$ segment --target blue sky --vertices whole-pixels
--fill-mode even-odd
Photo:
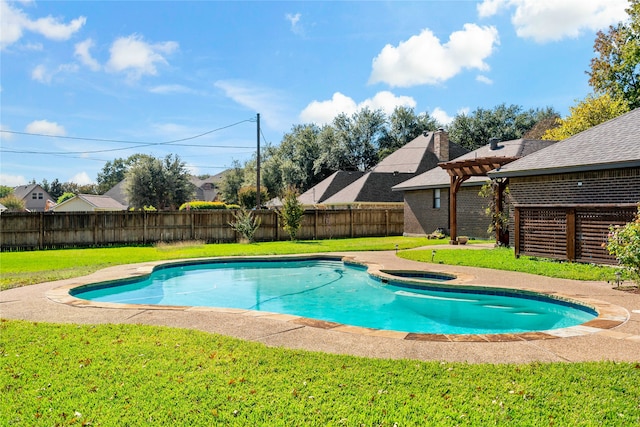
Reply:
[[[529,108],[553,107],[565,116],[570,106],[590,93],[587,74],[596,32],[625,19],[626,0],[513,0],[389,2],[342,1],[286,2],[262,1],[0,1],[1,26],[0,135],[0,184],[14,186],[41,179],[90,183],[107,161],[141,152],[161,157],[171,153],[179,154],[194,174],[216,174],[236,160],[249,160],[256,149],[256,113],[261,115],[262,142],[276,145],[295,123],[327,123],[340,112],[352,113],[363,106],[390,112],[398,105],[413,107],[417,113],[426,112],[447,124],[457,113],[507,103]]]

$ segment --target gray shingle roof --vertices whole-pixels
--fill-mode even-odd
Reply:
[[[402,194],[392,191],[392,187],[411,178],[417,174],[436,168],[439,160],[434,151],[434,131],[420,135],[384,159],[370,171],[363,176],[325,200],[324,203],[382,202],[403,202]],[[464,147],[449,141],[449,158],[452,159],[468,152]]]
[[[489,157],[520,157],[527,156],[534,152],[553,145],[555,141],[532,140],[526,139],[519,139],[510,141],[498,142],[496,149],[491,150],[490,143],[473,151],[460,156],[454,159],[455,161]],[[399,191],[446,187],[450,185],[450,177],[446,170],[437,167],[393,187],[393,191]],[[466,186],[473,185],[478,185],[488,180],[488,177],[471,177],[462,185]]]
[[[298,198],[301,203],[305,205],[311,205],[324,202],[325,200],[355,181],[356,180],[364,175],[364,172],[356,171],[337,171],[330,176],[302,194]]]
[[[498,170],[491,172],[489,176],[515,176],[538,175],[602,169],[611,169],[625,167],[640,167],[640,108],[632,111],[572,136],[549,147],[506,165]]]

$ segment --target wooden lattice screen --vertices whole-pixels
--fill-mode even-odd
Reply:
[[[514,243],[516,256],[526,255],[590,263],[611,264],[616,262],[603,245],[607,240],[610,225],[622,225],[633,220],[638,208],[634,206],[624,205],[622,206],[583,206],[561,207],[515,207],[514,223],[515,227],[515,236]]]

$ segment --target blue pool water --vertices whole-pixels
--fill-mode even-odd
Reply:
[[[94,301],[133,304],[151,304],[181,306],[199,306],[237,308],[288,314],[370,328],[420,333],[471,334],[507,333],[546,330],[577,325],[593,319],[597,314],[589,308],[535,294],[521,294],[505,290],[467,289],[455,291],[443,285],[447,279],[438,276],[423,286],[396,280],[380,280],[368,274],[365,268],[333,260],[305,260],[301,261],[264,261],[222,262],[168,266],[158,269],[145,278],[100,284],[75,289],[72,293],[75,297]]]

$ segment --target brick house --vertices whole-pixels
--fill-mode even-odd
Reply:
[[[516,255],[525,254],[589,262],[612,262],[611,258],[602,246],[607,239],[609,225],[629,222],[637,210],[636,206],[640,200],[640,108],[596,126],[489,173],[490,178],[507,178],[509,183],[511,206],[511,227],[510,243],[515,249]]]
[[[450,190],[451,182],[449,173],[441,167],[437,167],[393,187],[393,191],[404,194],[404,235],[411,236],[418,236],[429,235],[438,228],[449,232],[451,218],[450,211]],[[463,182],[457,193],[457,234],[477,238],[491,238],[488,230],[490,219],[485,213],[485,209],[488,205],[488,201],[479,195],[481,187],[490,180],[487,176],[473,176]],[[512,159],[524,157],[556,142],[550,141],[519,139],[510,141],[500,142],[495,141],[454,159],[451,163],[488,158],[497,158]]]
[[[468,152],[465,148],[449,141],[447,133],[441,129],[434,132],[425,132],[385,158],[369,171],[365,172],[350,172],[340,171],[308,190],[300,196],[300,200],[305,204],[309,201],[331,205],[338,205],[388,203],[402,203],[402,194],[392,191],[392,187],[428,170],[435,168],[439,162],[446,161]]]

